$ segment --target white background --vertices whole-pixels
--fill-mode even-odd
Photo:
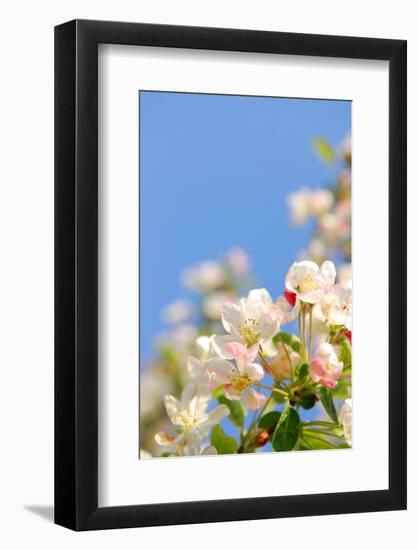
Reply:
[[[183,2],[174,0],[145,2],[72,0],[9,3],[2,13],[2,79],[0,108],[2,159],[0,166],[0,211],[2,264],[0,289],[1,332],[0,361],[2,376],[0,388],[1,448],[0,489],[1,545],[5,548],[92,548],[145,548],[149,547],[200,548],[226,547],[231,544],[244,548],[273,544],[297,548],[308,543],[310,549],[322,548],[324,539],[338,548],[362,547],[371,541],[374,548],[391,548],[407,542],[414,544],[417,515],[416,482],[417,446],[415,432],[417,411],[414,388],[417,383],[413,349],[417,327],[412,311],[416,305],[416,285],[409,286],[409,333],[410,337],[409,396],[409,511],[401,512],[174,527],[75,534],[53,525],[44,518],[51,515],[53,458],[53,232],[53,25],[75,17],[246,28],[336,34],[408,38],[409,152],[417,151],[416,102],[417,25],[412,2],[403,0],[395,2],[345,2],[300,0],[296,2],[238,1]],[[417,163],[415,154],[409,154],[409,281],[417,280],[416,218],[415,214]]]
[[[380,489],[388,488],[388,316],[387,312],[388,266],[387,230],[388,226],[388,62],[232,53],[106,45],[99,49],[100,129],[101,141],[99,163],[101,169],[99,221],[100,306],[99,355],[99,504],[103,506],[150,503]],[[138,201],[138,89],[174,90],[179,91],[299,97],[326,97],[352,100],[353,167],[353,270],[354,334],[353,361],[356,366],[353,382],[354,427],[353,449],[333,452],[293,453],[274,453],[172,460],[138,460],[138,397],[137,393],[139,313],[138,308]],[[285,471],[288,475],[262,476],[269,484],[247,482],[247,471]],[[370,386],[384,405],[379,412],[380,422],[374,423],[375,408],[368,398]],[[369,318],[382,344],[376,347],[369,345]],[[380,271],[369,292],[369,274],[374,268],[374,254],[379,260]],[[370,225],[367,205],[374,203],[374,195],[378,192],[378,208],[373,211]],[[200,480],[196,483],[184,482],[187,478]],[[373,243],[373,255],[369,255],[369,243]]]

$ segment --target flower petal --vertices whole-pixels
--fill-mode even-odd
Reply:
[[[246,391],[243,401],[246,407],[251,410],[256,410],[260,408],[265,402],[267,398],[266,396],[258,392],[251,388]]]

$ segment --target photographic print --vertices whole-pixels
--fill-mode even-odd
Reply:
[[[267,97],[175,92],[139,91],[140,280],[139,459],[210,455],[345,449],[352,446],[352,321],[351,218],[351,101],[343,100]]]

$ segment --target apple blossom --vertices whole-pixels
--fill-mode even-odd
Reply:
[[[193,441],[195,446],[196,437],[201,441],[207,438],[210,428],[217,424],[225,417],[229,415],[229,409],[225,405],[221,405],[210,412],[206,412],[212,395],[206,385],[199,385],[191,383],[186,386],[183,391],[181,396],[181,400],[176,399],[173,395],[168,394],[164,396],[165,409],[170,420],[174,426],[174,430],[170,432],[160,432],[155,435],[155,440],[157,444],[170,448],[175,447],[179,453],[183,453],[185,447]]]
[[[336,352],[331,344],[324,342],[317,349],[311,361],[310,368],[310,373],[313,381],[331,389],[334,389],[341,374],[343,369],[343,362],[339,362]]]
[[[187,371],[192,381],[197,384],[207,384],[210,389],[213,389],[213,382],[210,369],[210,363],[214,358],[218,358],[218,356],[213,349],[212,343],[213,337],[201,336],[197,338],[195,343],[196,353],[197,357],[189,356],[187,360]]]
[[[224,392],[227,397],[232,400],[238,400],[243,398],[244,403],[248,409],[256,410],[265,402],[266,396],[254,390],[251,386],[260,382],[264,376],[264,372],[261,366],[254,361],[258,353],[258,346],[254,346],[248,349],[242,343],[236,342],[226,344],[226,351],[233,360],[219,359],[210,362],[210,367],[215,380],[224,385]]]
[[[334,283],[336,275],[336,271],[333,262],[325,261],[320,267],[314,262],[305,260],[300,262],[294,262],[287,273],[285,284],[287,292],[286,297],[288,302],[290,296],[293,294],[303,302],[315,304],[321,301],[326,290],[331,287]]]
[[[270,339],[280,330],[281,309],[275,307],[269,294],[265,289],[255,289],[250,291],[247,298],[241,298],[237,304],[228,302],[222,307],[222,320],[224,328],[230,334],[223,336],[214,336],[213,341],[213,345],[218,354],[227,358],[228,354],[225,350],[225,346],[231,342],[238,342],[242,343],[249,348]]]
[[[320,318],[331,325],[336,325],[345,326],[347,330],[352,330],[352,295],[351,282],[348,283],[344,285],[337,284],[333,288],[333,290],[325,294],[318,307],[317,313]]]
[[[341,422],[343,426],[344,434],[346,441],[350,447],[352,444],[352,399],[348,398],[350,399],[346,399],[339,413],[339,417]]]

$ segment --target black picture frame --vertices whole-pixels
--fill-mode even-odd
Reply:
[[[406,509],[406,112],[406,41],[214,28],[205,28],[97,21],[74,20],[55,27],[55,523],[76,530],[86,530],[316,515],[395,510]],[[384,60],[389,61],[389,341],[396,344],[389,349],[389,489],[383,490],[286,496],[112,507],[98,507],[98,287],[98,45],[103,43],[345,58]]]

